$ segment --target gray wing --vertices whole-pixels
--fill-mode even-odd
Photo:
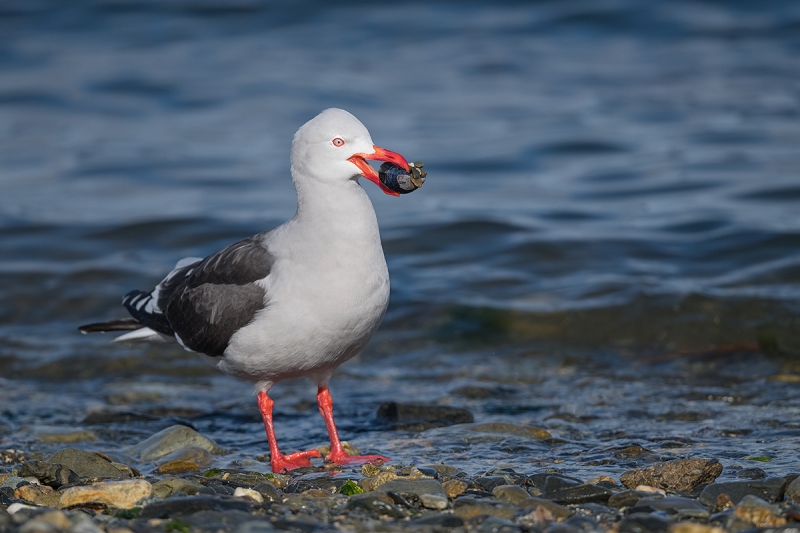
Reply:
[[[168,335],[176,335],[184,346],[191,350],[211,356],[222,356],[233,334],[252,320],[256,312],[265,306],[265,290],[254,283],[267,277],[275,260],[263,243],[263,234],[259,234],[233,244],[202,260],[179,265],[150,293],[132,291],[122,301],[133,317],[152,329]]]

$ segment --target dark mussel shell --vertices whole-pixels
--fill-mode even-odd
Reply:
[[[407,194],[421,187],[425,181],[427,173],[421,168],[425,165],[421,162],[408,163],[410,169],[407,173],[403,168],[389,162],[385,162],[381,164],[378,172],[381,183],[389,189],[400,194]]]

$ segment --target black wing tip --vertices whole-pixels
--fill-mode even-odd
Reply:
[[[130,331],[142,328],[144,325],[137,320],[132,318],[124,318],[106,322],[85,324],[78,327],[78,329],[81,333],[85,334],[110,331]]]

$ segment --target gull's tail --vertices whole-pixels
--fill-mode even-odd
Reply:
[[[86,334],[90,333],[116,331],[128,331],[135,330],[145,327],[139,321],[133,318],[123,318],[100,323],[93,323],[80,326],[78,328],[79,332]]]

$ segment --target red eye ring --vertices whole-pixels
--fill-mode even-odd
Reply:
[[[345,142],[342,138],[338,137],[332,140],[332,144],[337,147],[341,147],[344,146]]]

